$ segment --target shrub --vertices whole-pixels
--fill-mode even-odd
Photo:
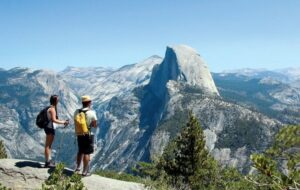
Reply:
[[[64,169],[64,164],[60,163],[56,166],[54,172],[52,172],[50,176],[42,186],[42,189],[45,190],[80,190],[85,189],[83,184],[81,181],[81,176],[78,174],[74,174],[70,177],[67,176],[63,173]]]
[[[1,182],[0,185],[0,190],[11,190],[11,189],[4,186],[2,186]]]

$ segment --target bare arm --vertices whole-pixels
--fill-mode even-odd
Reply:
[[[53,122],[59,124],[64,124],[68,121],[64,121],[56,119],[56,111],[52,106],[49,111],[50,113],[52,123]]]
[[[97,127],[97,120],[93,120],[91,123],[91,126],[95,128]]]

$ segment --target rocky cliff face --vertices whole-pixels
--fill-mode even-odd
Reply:
[[[178,45],[180,46],[167,47],[165,57],[162,63],[154,68],[150,83],[150,87],[155,94],[159,97],[163,97],[168,83],[169,81],[173,81],[182,82],[194,86],[198,87],[203,90],[203,92],[210,94],[214,94],[219,95],[218,91],[215,85],[209,70],[206,64],[200,55],[193,49],[187,46],[183,45]]]
[[[48,103],[50,94],[58,94],[61,100],[58,108],[60,118],[72,118],[73,113],[80,105],[77,97],[86,94],[92,95],[95,109],[99,120],[99,129],[96,133],[97,139],[97,148],[92,161],[93,168],[104,168],[115,169],[120,171],[128,169],[138,161],[148,161],[160,154],[165,146],[179,131],[185,124],[188,110],[192,110],[200,121],[206,135],[207,147],[210,151],[221,163],[237,167],[246,172],[249,164],[248,158],[251,153],[263,151],[268,145],[274,134],[283,123],[300,122],[299,109],[299,88],[283,82],[291,80],[287,77],[282,79],[283,74],[275,74],[271,72],[255,73],[256,71],[247,72],[247,76],[229,73],[214,74],[213,79],[207,66],[198,53],[190,47],[181,45],[167,48],[164,60],[157,56],[153,56],[139,63],[122,67],[116,70],[101,68],[68,68],[60,73],[46,71],[17,68],[10,70],[0,70],[0,139],[4,141],[10,157],[17,158],[26,158],[43,160],[44,132],[35,126],[35,118],[38,112]],[[62,160],[70,165],[75,161],[76,147],[72,123],[67,129],[58,129],[54,147],[55,152],[61,146],[58,160]]]
[[[163,116],[153,134],[151,138],[150,155],[153,157],[162,154],[162,149],[167,143],[166,139],[172,139],[180,130],[184,126],[188,116],[187,113],[190,109],[196,116],[198,118],[206,136],[206,146],[210,152],[221,164],[235,167],[244,172],[248,171],[250,165],[249,156],[255,152],[261,152],[267,148],[274,135],[282,125],[279,121],[272,119],[254,111],[252,111],[245,107],[225,101],[221,97],[207,96],[197,89],[193,89],[193,87],[180,84],[176,86],[177,91],[171,96],[164,112]]]
[[[8,151],[9,157],[18,158],[43,159],[43,151],[45,136],[44,131],[35,126],[35,122],[36,116],[40,110],[49,104],[49,98],[51,94],[57,94],[60,98],[60,103],[58,106],[59,117],[64,119],[72,117],[74,111],[78,106],[78,100],[73,90],[69,88],[67,84],[63,81],[61,77],[54,73],[49,71],[35,70],[20,68],[16,68],[8,71],[1,71],[0,76],[1,83],[0,84],[0,93],[1,117],[0,128],[1,132],[0,137],[4,142]],[[73,134],[73,129],[69,128],[65,130],[59,129],[56,138],[61,138],[61,134],[67,133],[69,134]],[[66,142],[70,143],[72,139],[65,138]],[[56,140],[55,149],[59,146]],[[66,148],[66,143],[61,145]],[[76,149],[73,146],[73,151]]]
[[[171,82],[188,84],[200,89],[203,93],[214,96],[219,94],[215,86],[210,73],[201,57],[191,47],[182,46],[167,47],[166,55],[162,63],[155,66],[149,84],[143,87],[137,87],[129,94],[113,98],[109,104],[101,119],[101,123],[102,135],[100,135],[99,150],[93,161],[94,167],[119,169],[124,170],[133,164],[138,160],[142,160],[146,161],[150,159],[150,140],[165,111],[165,107],[168,103],[169,99],[168,87],[169,89]]]
[[[237,167],[242,171],[249,166],[249,156],[251,153],[264,150],[270,142],[274,134],[282,124],[276,120],[270,118],[241,106],[226,101],[220,97],[212,79],[209,71],[198,55],[195,51],[185,46],[178,46],[180,47],[167,48],[166,56],[162,63],[154,68],[152,76],[149,84],[143,87],[135,88],[131,94],[114,98],[111,101],[101,120],[102,135],[99,136],[101,143],[99,143],[100,148],[93,161],[94,167],[119,169],[124,170],[139,160],[148,161],[152,158],[162,153],[163,149],[170,139],[174,137],[185,123],[188,110],[192,110],[199,119],[205,131],[207,142],[207,147],[217,160],[224,164]],[[194,71],[189,70],[190,66]],[[190,55],[192,58],[188,59]]]

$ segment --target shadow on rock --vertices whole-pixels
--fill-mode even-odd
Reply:
[[[43,168],[43,165],[38,162],[30,161],[18,161],[20,162],[16,162],[15,165],[17,167],[21,168],[26,167],[39,168]]]
[[[44,168],[44,164],[38,163],[40,162],[30,161],[20,161],[15,163],[15,166],[19,168],[29,167],[34,168]],[[63,174],[67,176],[72,176],[74,173],[74,171],[70,169],[66,168],[63,170]],[[51,167],[50,169],[49,167],[47,172],[50,174],[55,171],[55,167]]]

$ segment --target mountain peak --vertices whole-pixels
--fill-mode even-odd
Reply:
[[[191,47],[186,45],[175,45],[173,46],[167,46],[167,49],[173,50],[177,54],[181,55],[182,54],[197,54],[197,51]]]
[[[153,55],[151,56],[147,59],[152,59],[150,58],[155,59],[162,59],[162,57],[158,55]]]
[[[169,80],[186,83],[186,84],[198,87],[205,92],[209,94],[219,95],[218,91],[215,85],[210,72],[205,62],[195,49],[185,45],[178,45],[176,46],[168,46],[166,52],[165,57],[162,63],[154,69],[150,83],[150,85],[155,93],[159,96],[163,93],[165,87]]]

